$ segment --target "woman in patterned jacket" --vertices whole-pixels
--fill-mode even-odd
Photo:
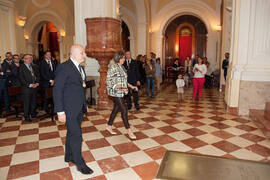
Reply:
[[[127,83],[127,74],[125,68],[122,66],[125,61],[124,52],[120,51],[117,51],[114,56],[114,62],[109,68],[107,75],[107,87],[108,95],[112,97],[114,102],[114,107],[112,111],[107,125],[106,128],[112,135],[117,134],[112,129],[113,122],[119,110],[120,112],[121,110],[121,114],[124,125],[127,130],[128,136],[132,139],[136,139],[136,137],[131,130],[130,127],[128,120],[128,113],[123,96],[128,93],[128,87],[137,91],[138,91],[138,87]]]

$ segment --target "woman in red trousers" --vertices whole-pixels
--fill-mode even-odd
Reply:
[[[195,100],[197,93],[198,91],[198,96],[199,100],[201,100],[202,94],[202,90],[205,80],[205,75],[207,71],[207,68],[205,64],[202,64],[202,60],[199,56],[197,64],[195,64],[193,70],[194,74],[193,81],[193,100]]]

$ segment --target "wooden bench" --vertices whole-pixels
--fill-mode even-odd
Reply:
[[[16,117],[18,117],[19,109],[19,108],[23,108],[23,101],[22,99],[18,99],[19,96],[22,95],[22,90],[20,86],[11,86],[13,87],[8,87],[8,92],[10,99],[11,100],[10,105],[15,109]]]

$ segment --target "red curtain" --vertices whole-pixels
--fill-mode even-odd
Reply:
[[[191,57],[192,45],[192,36],[180,36],[179,39],[179,58],[182,66],[183,64],[184,66],[184,61],[186,58],[187,57]]]
[[[51,51],[52,52],[57,52],[59,51],[59,47],[58,38],[57,32],[49,32],[49,48]]]

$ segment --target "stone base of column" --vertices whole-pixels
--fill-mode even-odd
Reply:
[[[122,50],[121,39],[120,37],[121,33],[121,24],[118,19],[110,18],[105,18],[102,17],[98,18],[89,18],[85,19],[87,31],[87,43],[86,50],[87,56],[97,59],[100,65],[100,70],[99,68],[100,76],[100,80],[99,87],[97,91],[99,97],[97,107],[99,109],[110,109],[112,106],[112,102],[109,100],[107,92],[106,81],[107,73],[108,69],[108,65],[110,61],[113,57],[116,51]]]

